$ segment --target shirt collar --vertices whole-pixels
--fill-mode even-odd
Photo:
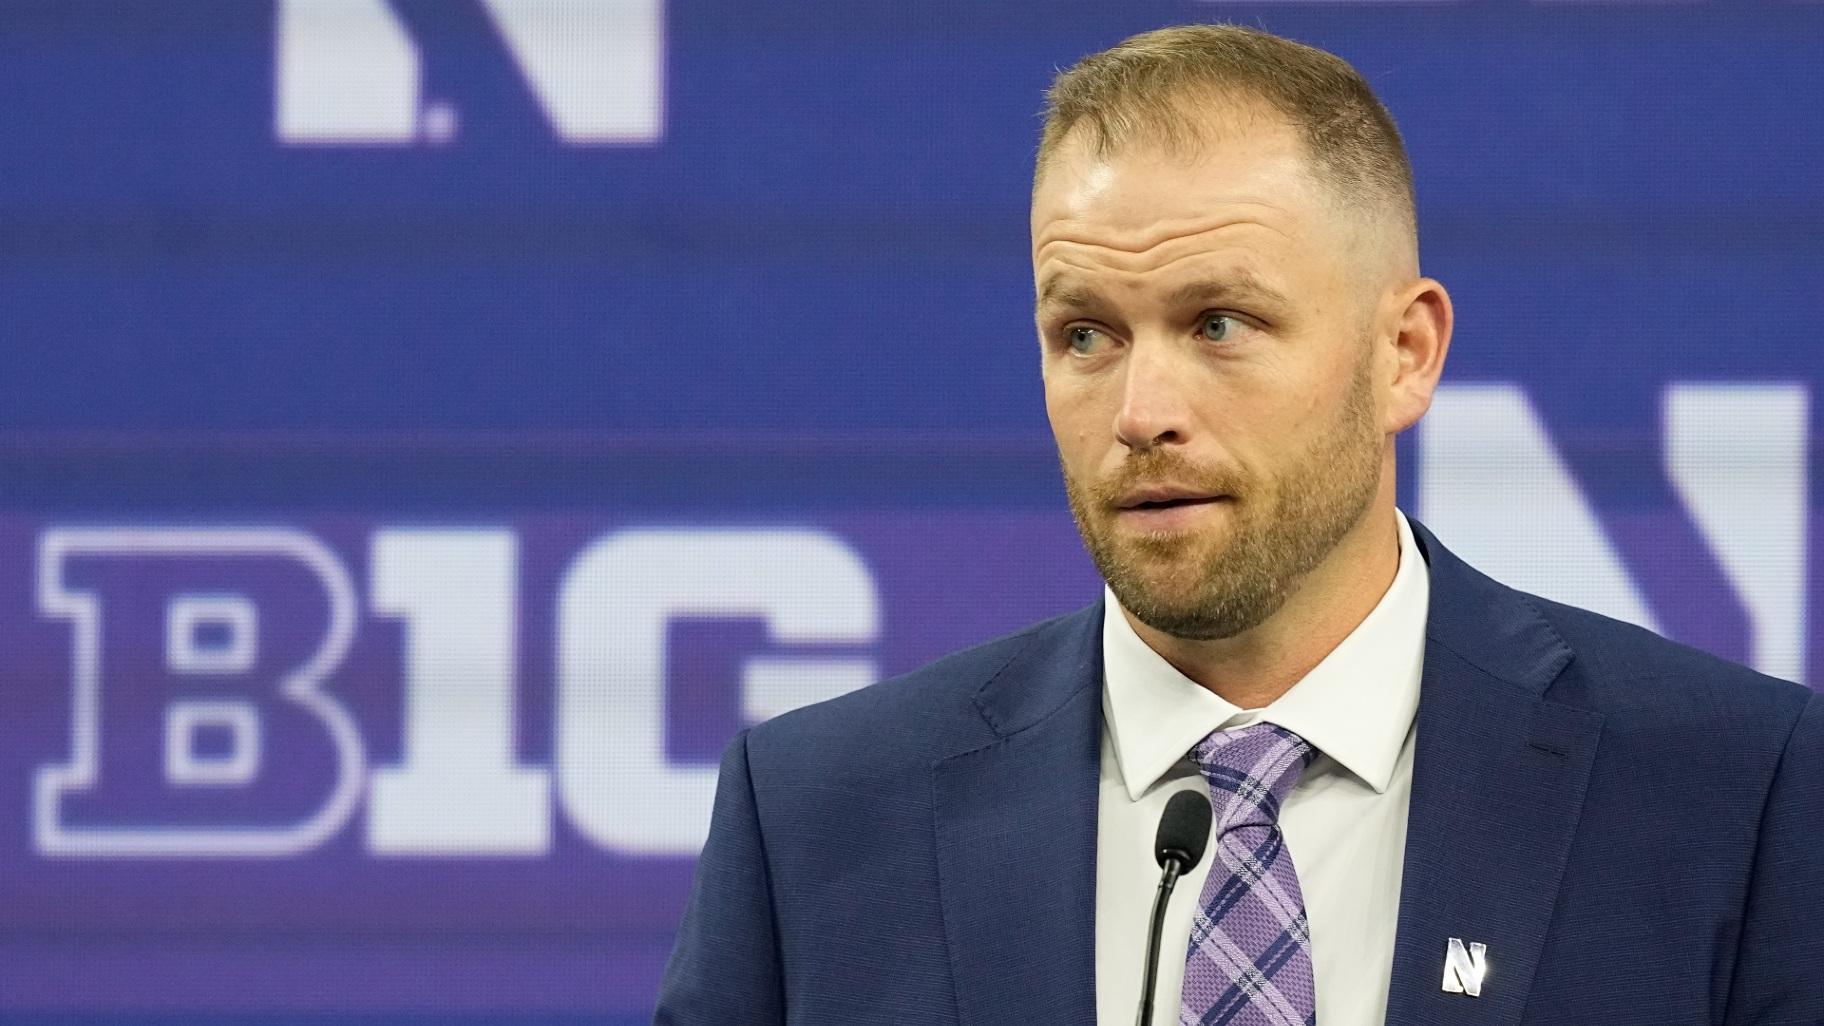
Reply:
[[[1264,709],[1242,710],[1194,682],[1146,645],[1130,625],[1111,592],[1106,595],[1103,634],[1105,678],[1103,714],[1129,798],[1136,801],[1210,732],[1264,720],[1296,733],[1379,793],[1385,791],[1417,709],[1429,596],[1429,574],[1404,515],[1396,510],[1400,563],[1390,587],[1364,620],[1297,684]]]

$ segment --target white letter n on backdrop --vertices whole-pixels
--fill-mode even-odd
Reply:
[[[1656,630],[1649,608],[1522,390],[1511,384],[1439,387],[1430,410],[1418,427],[1418,515],[1464,560],[1505,584]]]
[[[297,145],[408,145],[420,141],[447,142],[455,131],[456,109],[448,103],[429,104],[423,94],[423,61],[419,43],[387,0],[278,0],[275,31],[275,135],[281,142]],[[655,144],[663,134],[664,12],[662,0],[480,0],[557,139],[572,145]]]
[[[1418,432],[1418,500],[1420,514],[1465,560],[1514,587],[1659,630],[1650,608],[1520,387],[1509,384],[1441,386]],[[1800,682],[1804,675],[1808,484],[1808,392],[1801,384],[1678,383],[1667,388],[1663,404],[1663,459],[1668,479],[1747,613],[1750,627],[1749,663],[1762,672]]]

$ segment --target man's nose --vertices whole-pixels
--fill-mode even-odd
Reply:
[[[1151,344],[1137,340],[1126,356],[1122,381],[1123,395],[1114,426],[1117,438],[1130,449],[1137,451],[1187,441],[1190,420],[1189,378],[1180,360],[1168,347],[1155,339]]]

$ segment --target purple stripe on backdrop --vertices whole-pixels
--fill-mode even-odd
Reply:
[[[41,942],[0,942],[0,1018],[79,1012],[101,1014],[416,1013],[528,1015],[589,1012],[611,1015],[648,1011],[670,944],[669,934],[662,938],[602,938],[583,944],[536,938],[485,941],[462,945],[378,942],[347,936],[304,946],[281,937],[260,942],[134,940]]]

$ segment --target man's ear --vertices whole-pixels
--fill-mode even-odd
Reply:
[[[1381,363],[1386,400],[1384,430],[1391,435],[1414,425],[1428,410],[1446,358],[1453,327],[1453,307],[1447,291],[1441,283],[1431,278],[1419,278],[1393,296],[1389,305],[1393,313],[1393,327],[1381,340],[1388,351],[1389,363]]]

